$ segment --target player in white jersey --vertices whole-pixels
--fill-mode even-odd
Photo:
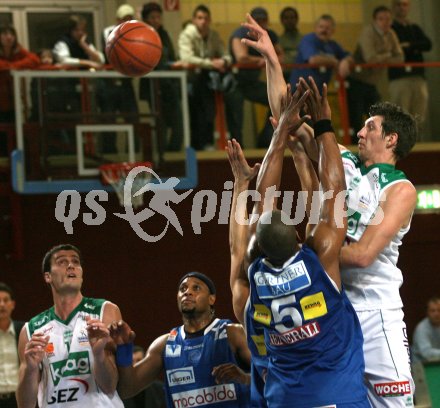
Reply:
[[[416,204],[416,190],[403,174],[395,169],[396,162],[407,155],[415,144],[417,129],[414,119],[395,105],[385,103],[372,107],[369,118],[358,134],[359,156],[352,156],[341,146],[351,213],[348,229],[347,245],[342,248],[340,258],[342,279],[347,290],[347,294],[358,314],[364,336],[364,350],[369,398],[372,406],[391,407],[413,406],[414,386],[410,372],[408,343],[399,290],[402,283],[402,274],[397,267],[398,249],[402,238],[409,229],[411,217]],[[245,44],[255,48],[265,57],[270,106],[275,119],[280,116],[279,98],[285,91],[286,87],[281,68],[267,34],[248,15],[246,27],[250,29],[252,40],[243,40]],[[311,128],[304,124],[297,133],[311,157],[316,148]]]
[[[121,319],[121,313],[116,305],[101,299],[84,298],[81,292],[83,273],[80,251],[74,246],[65,244],[57,246],[48,251],[43,260],[43,274],[45,282],[51,287],[54,306],[30,320],[20,333],[19,344],[20,367],[17,399],[19,408],[34,408],[38,402],[40,408],[51,406],[67,408],[81,406],[102,408],[106,407],[123,408],[123,404],[116,391],[118,376],[114,355],[114,346],[107,327],[112,321]]]

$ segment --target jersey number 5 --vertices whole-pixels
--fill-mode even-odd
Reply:
[[[292,326],[287,328],[282,322],[287,323],[289,318],[293,323],[293,327],[298,327],[302,325],[302,319],[301,315],[295,307],[291,306],[296,302],[296,298],[294,294],[285,297],[279,298],[273,300],[271,304],[271,308],[273,321],[275,325],[276,330],[281,333],[291,330]]]

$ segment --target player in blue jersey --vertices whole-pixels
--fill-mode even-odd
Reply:
[[[246,233],[251,238],[247,258],[232,265],[238,278],[234,282],[233,292],[242,293],[233,297],[236,316],[241,322],[245,317],[245,300],[248,296],[254,309],[254,319],[263,324],[268,363],[264,395],[269,407],[286,408],[291,406],[309,408],[326,406],[349,407],[369,407],[366,388],[363,382],[364,363],[362,349],[362,332],[355,312],[342,288],[339,267],[339,253],[346,234],[345,183],[342,162],[330,120],[331,114],[326,95],[326,86],[322,98],[313,80],[311,92],[307,90],[298,101],[298,91],[292,98],[289,89],[281,101],[281,116],[270,146],[259,171],[257,182],[257,197],[252,216],[254,221],[258,216],[258,223],[252,222],[246,228],[246,207],[239,195],[247,192],[249,182],[248,169],[238,144],[233,142],[229,146],[229,156],[235,177],[234,200],[236,215],[232,221],[231,239],[240,242],[246,241]],[[303,245],[298,245],[296,230],[288,216],[276,209],[275,191],[279,188],[284,154],[288,139],[304,121],[298,114],[307,96],[307,107],[315,126],[315,136],[319,150],[319,177],[325,198],[318,223],[311,228]],[[310,178],[310,191],[313,185]]]
[[[349,299],[356,311],[361,324],[364,337],[365,378],[368,389],[368,396],[372,405],[392,408],[413,406],[414,383],[411,375],[408,339],[399,289],[403,281],[403,274],[397,266],[399,250],[403,238],[410,228],[412,216],[417,200],[416,189],[403,173],[395,168],[397,162],[410,152],[417,139],[417,126],[413,117],[394,104],[383,102],[372,106],[362,129],[357,133],[359,154],[355,155],[340,145],[348,193],[348,224],[346,244],[340,251],[341,276]],[[279,96],[285,92],[286,86],[279,63],[268,35],[249,17],[246,26],[252,33],[253,40],[246,40],[248,45],[255,47],[265,58],[268,83],[268,91],[272,114],[279,117]],[[296,132],[312,157],[316,152],[316,145],[311,128],[305,124]]]
[[[216,298],[216,290],[213,281],[205,275],[197,272],[190,272],[181,278],[178,287],[177,301],[179,310],[182,315],[183,325],[173,328],[170,332],[159,337],[151,344],[144,359],[132,367],[131,352],[133,333],[126,322],[115,322],[110,329],[113,338],[118,345],[117,358],[120,380],[118,386],[118,390],[123,398],[130,397],[145,388],[162,373],[164,374],[167,406],[177,408],[215,405],[219,408],[247,407],[249,403],[249,388],[250,376],[237,366],[242,363],[247,369],[250,365],[250,355],[244,331],[240,325],[232,324],[230,320],[214,318],[214,305]]]

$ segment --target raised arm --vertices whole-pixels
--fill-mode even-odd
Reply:
[[[298,200],[304,199],[305,212],[308,219],[306,234],[308,236],[310,228],[314,227],[316,217],[311,217],[312,205],[313,199],[319,190],[319,181],[315,169],[300,140],[297,136],[290,135],[288,142],[288,146],[292,156],[293,160],[301,185],[301,190],[297,199]]]
[[[157,338],[150,346],[147,351],[145,358],[134,366],[132,363],[132,350],[130,350],[133,340],[135,336],[128,324],[122,321],[111,323],[110,332],[112,337],[118,347],[116,359],[119,373],[118,392],[123,399],[131,397],[137,394],[153,382],[163,370],[163,355],[168,337],[168,333]]]
[[[243,25],[249,29],[249,36],[253,39],[241,39],[242,43],[255,49],[263,56],[266,64],[267,86],[269,102],[272,114],[277,120],[280,116],[280,97],[285,94],[287,87],[283,74],[281,66],[277,52],[269,36],[267,31],[262,28],[248,13],[246,16],[246,21]]]
[[[276,129],[274,132],[270,145],[263,160],[257,179],[257,191],[261,198],[254,204],[253,214],[260,215],[264,212],[272,210],[276,207],[277,200],[276,198],[280,183],[285,149],[287,145],[287,140],[290,134],[294,134],[297,130],[307,118],[306,116],[300,117],[299,113],[309,95],[308,89],[300,98],[299,90],[292,96],[289,85],[286,92],[281,98],[281,115]],[[254,234],[256,227],[256,221],[250,225],[250,237]],[[271,190],[275,195],[268,194]]]
[[[250,182],[256,175],[261,165],[257,164],[251,168],[246,161],[239,143],[234,140],[228,142],[227,151],[229,160],[234,177],[234,189],[229,224],[229,238],[231,259],[230,280],[230,284],[232,295],[233,309],[236,317],[242,324],[244,321],[244,310],[249,294],[249,284],[243,262],[245,257],[248,239],[248,230],[246,221],[248,217],[246,205],[247,197],[243,193],[247,192]]]
[[[331,124],[331,113],[327,98],[327,87],[324,83],[322,97],[313,79],[309,78],[312,93],[307,102],[307,107],[314,123],[314,130],[319,152],[318,173],[324,195],[319,222],[310,234],[306,241],[316,252],[325,270],[340,288],[341,282],[339,267],[339,253],[346,235],[347,223],[345,207],[345,178],[341,156]]]
[[[121,320],[121,314],[119,308],[114,304],[109,302],[105,306],[103,314],[102,321],[95,319],[87,319],[87,331],[94,358],[93,373],[96,381],[102,391],[107,394],[112,394],[116,391],[116,387],[118,382],[118,371],[115,362],[115,346],[110,335],[109,330],[107,326],[112,322]]]
[[[49,337],[39,333],[34,333],[29,341],[25,325],[21,330],[19,339],[18,350],[20,360],[19,377],[19,382],[16,394],[17,402],[19,408],[34,408],[37,404],[38,387],[41,377],[40,365],[45,357],[45,349],[48,343]]]

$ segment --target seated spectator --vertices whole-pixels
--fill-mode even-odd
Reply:
[[[379,6],[374,9],[372,23],[366,26],[360,35],[354,55],[354,59],[356,63],[396,63],[403,62],[403,53],[396,35],[391,27],[392,19],[391,10],[385,6]],[[360,72],[354,72],[349,78],[349,87],[347,93],[350,124],[352,131],[352,143],[357,144],[357,133],[363,126],[365,118],[369,116],[368,114],[370,106],[382,100],[376,86],[386,79],[387,68],[369,68],[364,69]]]
[[[298,46],[302,36],[298,29],[299,16],[297,9],[290,7],[285,7],[280,14],[280,21],[283,26],[284,30],[283,34],[279,36],[279,44],[284,53],[284,63],[289,64],[295,63],[298,52]],[[291,69],[287,67],[284,71],[284,75],[286,82],[289,81]]]
[[[123,117],[125,122],[133,123],[137,121],[138,109],[136,98],[131,78],[100,78],[97,82],[97,102],[100,110],[103,115],[102,122],[115,122],[115,114],[119,113]],[[124,4],[117,8],[115,17],[116,23],[103,29],[102,38],[104,48],[108,37],[111,33],[118,25],[131,20],[135,18],[135,10],[130,4]],[[113,153],[125,150],[126,137],[118,138],[114,132],[107,132],[99,141],[99,150],[105,153]],[[108,62],[106,57],[106,64]]]
[[[301,40],[298,47],[298,54],[295,62],[299,64],[320,64],[328,67],[324,72],[317,68],[301,68],[293,70],[290,79],[292,90],[295,90],[300,77],[309,78],[307,77],[312,76],[320,92],[321,92],[323,83],[329,83],[334,68],[338,69],[339,75],[343,78],[347,77],[350,71],[350,66],[353,61],[351,55],[336,42],[332,38],[335,31],[335,21],[331,15],[324,14],[316,22],[314,32],[304,35]]]
[[[419,362],[440,361],[440,297],[433,297],[428,300],[427,307],[427,315],[416,327],[413,338],[413,344],[412,348],[413,354],[413,362]]]
[[[244,99],[267,106],[269,106],[266,81],[260,80],[261,71],[265,66],[264,58],[256,50],[245,45],[241,40],[248,37],[248,29],[240,25],[232,34],[230,38],[230,50],[234,63],[243,64],[250,64],[252,68],[240,68],[236,76],[237,82],[237,86],[236,90],[226,95],[226,109],[227,123],[231,138],[236,139],[242,146],[243,107]],[[263,28],[267,31],[281,62],[283,61],[283,51],[279,44],[278,37],[274,31],[268,28],[269,22],[268,12],[263,7],[256,7],[250,12],[251,17]],[[257,146],[262,148],[269,146],[273,131],[268,115],[265,125],[263,129],[258,136]]]
[[[193,70],[189,72],[189,102],[191,125],[191,145],[197,150],[214,150],[214,144],[215,99],[214,90],[209,87],[210,79],[210,72],[224,72],[231,63],[231,57],[225,52],[224,45],[218,33],[211,29],[211,12],[205,5],[198,5],[193,12],[192,22],[186,26],[179,36],[178,43],[180,59],[185,63],[192,65],[200,69],[200,71]]]
[[[81,67],[99,69],[104,62],[105,61],[103,53],[99,51],[87,40],[86,21],[83,17],[76,15],[72,15],[69,19],[66,33],[56,42],[53,51],[56,61],[64,65],[75,67]]]
[[[0,123],[13,123],[15,120],[14,95],[13,90],[13,79],[9,70],[20,69],[28,69],[35,68],[39,62],[37,55],[26,50],[18,43],[16,29],[10,25],[0,26]],[[7,134],[0,132],[0,156],[4,156],[8,154],[7,143]]]
[[[178,80],[171,78],[162,78],[158,80],[160,99],[158,108],[161,114],[159,126],[161,126],[161,132],[165,140],[161,141],[164,149],[168,151],[178,151],[182,149],[183,135],[183,123],[181,103],[180,84]],[[162,56],[155,70],[168,70],[176,63],[176,57],[173,43],[168,33],[163,26],[162,21],[162,8],[157,2],[149,2],[144,5],[141,12],[142,20],[153,27],[159,34],[162,44]],[[140,82],[139,95],[140,99],[148,101],[151,105],[151,79],[141,78]],[[167,134],[169,128],[171,132],[167,143]]]
[[[56,62],[68,67],[90,69],[100,69],[105,60],[103,53],[97,50],[94,45],[87,40],[86,21],[84,17],[77,15],[71,15],[68,20],[66,32],[55,44],[53,51]],[[75,151],[75,136],[73,127],[78,120],[79,115],[82,109],[81,91],[79,85],[79,80],[74,78],[62,78],[59,82],[59,86],[58,93],[52,95],[50,103],[57,110],[53,111],[58,114],[62,113],[67,114],[66,117],[58,116],[57,120],[66,124],[66,130],[61,132],[68,135],[68,142],[66,146],[68,151]],[[75,114],[78,115],[75,119]]]

